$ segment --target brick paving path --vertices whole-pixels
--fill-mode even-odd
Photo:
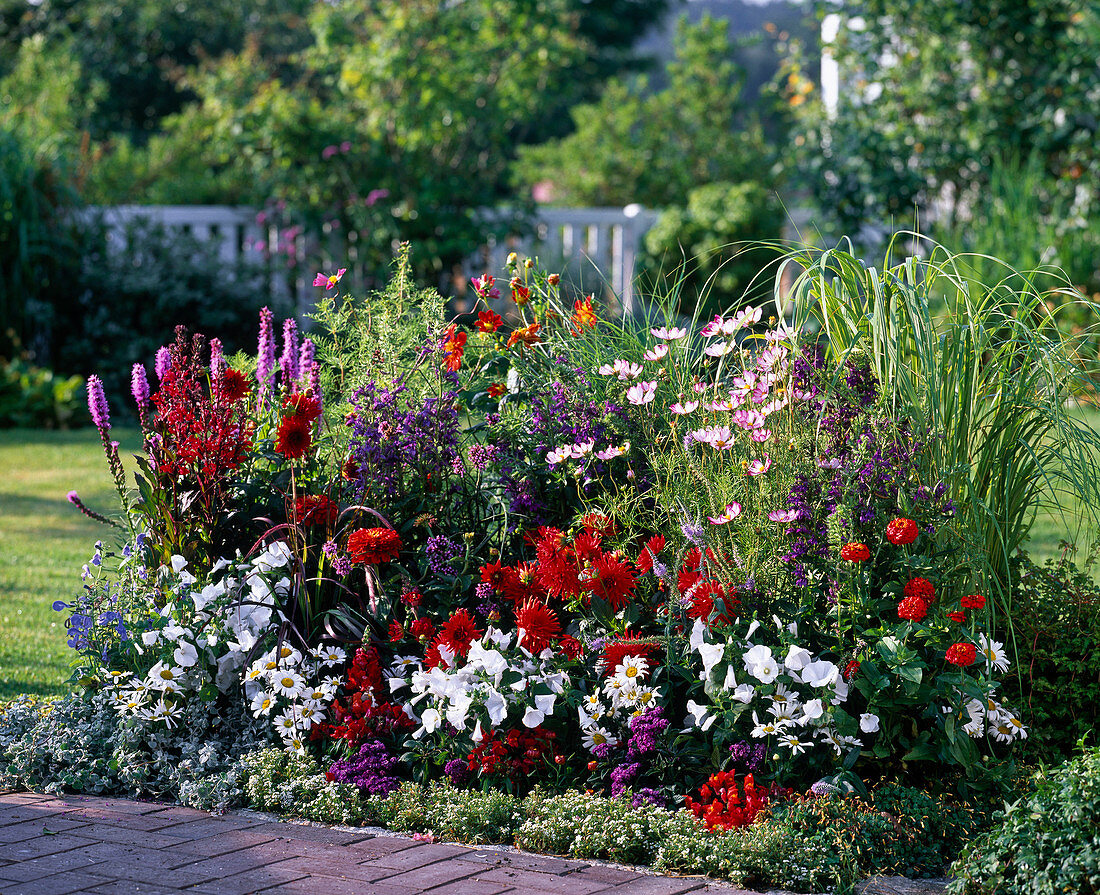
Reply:
[[[678,895],[682,893],[748,895],[742,890],[697,878],[653,876],[615,867],[523,853],[419,842],[400,837],[273,821],[264,817],[229,815],[219,817],[188,808],[100,797],[54,797],[31,793],[0,794],[0,895],[308,895],[569,895]]]

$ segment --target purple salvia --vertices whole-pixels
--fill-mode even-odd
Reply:
[[[270,387],[276,360],[275,354],[274,325],[273,315],[269,308],[265,307],[260,310],[260,325],[258,343],[257,366],[256,374],[260,399],[262,399]]]
[[[146,371],[143,365],[139,363],[135,363],[132,368],[131,379],[131,387],[132,395],[140,411],[143,412],[149,400],[150,392]]]
[[[284,323],[283,336],[283,351],[279,364],[283,388],[293,393],[297,391],[299,375],[299,356],[298,333],[296,321],[292,318],[288,318]]]
[[[102,382],[98,376],[92,374],[87,381],[87,390],[88,406],[94,425],[102,432],[110,428],[109,410]]]
[[[299,359],[299,377],[302,387],[309,388],[313,369],[316,363],[316,348],[311,339],[305,338],[302,342]]]
[[[171,366],[171,355],[168,346],[161,346],[156,353],[155,362],[155,372],[159,381],[163,381],[164,378]]]
[[[221,340],[215,337],[210,339],[210,375],[212,382],[218,382],[226,366],[224,355],[223,346]]]

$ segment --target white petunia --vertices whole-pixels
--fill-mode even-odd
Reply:
[[[708,707],[697,703],[692,700],[688,700],[687,707],[695,727],[699,728],[703,732],[707,731],[714,723],[716,719],[715,715],[711,714]]]
[[[763,683],[767,684],[773,682],[777,677],[779,673],[779,667],[774,658],[769,657],[767,660],[753,665],[748,668],[749,673]]]
[[[733,699],[747,705],[752,702],[755,695],[755,690],[751,685],[746,683],[737,686],[733,693]]]
[[[834,683],[839,675],[839,669],[835,664],[826,660],[817,660],[807,664],[801,671],[801,678],[804,683],[816,687],[826,687]]]
[[[862,713],[860,716],[860,730],[865,733],[874,733],[880,730],[880,719],[876,714],[870,713]]]
[[[801,722],[803,726],[819,719],[824,715],[825,710],[822,699],[817,698],[808,701],[802,706],[803,712]]]
[[[180,645],[173,653],[173,657],[177,665],[186,668],[194,666],[198,660],[198,652],[195,644],[184,640]]]
[[[724,644],[711,644],[703,643],[699,645],[698,649],[703,665],[703,672],[700,679],[704,680],[709,677],[712,670],[723,658],[725,648]]]
[[[537,727],[543,723],[545,719],[545,714],[534,707],[528,706],[522,719],[522,723],[527,727],[532,729]]]
[[[421,716],[421,724],[424,730],[428,733],[432,733],[439,727],[442,722],[442,718],[439,712],[433,708],[427,708]]]
[[[813,660],[810,652],[804,648],[796,645],[792,645],[789,650],[784,662],[785,666],[792,671],[800,671]]]
[[[485,703],[485,707],[489,715],[490,722],[495,726],[503,722],[507,714],[507,704],[503,696],[495,688],[490,688],[488,696]]]

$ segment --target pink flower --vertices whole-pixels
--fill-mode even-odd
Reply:
[[[742,509],[741,505],[736,502],[731,502],[725,509],[723,513],[717,516],[708,516],[708,520],[714,525],[724,525],[728,524],[741,515]]]
[[[768,514],[768,519],[775,522],[788,523],[798,519],[799,513],[797,510],[788,509],[786,510],[779,510],[773,511]]]
[[[346,268],[340,268],[336,274],[330,276],[326,276],[318,272],[313,283],[314,287],[321,286],[325,286],[326,291],[333,289],[340,281],[346,272]]]
[[[666,341],[672,341],[684,338],[687,334],[687,329],[676,327],[671,328],[661,327],[651,329],[651,334],[657,338]]]
[[[764,474],[770,469],[771,463],[770,457],[766,452],[763,459],[764,460],[754,459],[748,463],[746,472],[750,476],[758,476]]]
[[[327,160],[336,155],[339,151],[338,147],[334,145],[329,145],[324,148],[321,153],[322,159]]]
[[[647,404],[654,400],[657,384],[655,381],[651,382],[642,381],[627,389],[627,399],[631,404],[639,406]]]
[[[667,344],[662,343],[657,345],[652,349],[644,353],[644,358],[648,361],[654,362],[662,359],[667,355],[669,348]]]
[[[489,274],[485,274],[480,277],[471,278],[471,283],[479,296],[485,299],[499,298],[500,294],[499,290],[494,287],[495,278]]]
[[[738,350],[735,342],[722,340],[713,344],[704,349],[705,354],[712,357],[723,357]]]
[[[695,401],[688,401],[686,402],[678,402],[672,405],[669,409],[673,414],[680,415],[688,414],[698,409],[699,403]]]
[[[642,374],[644,368],[639,364],[634,363],[621,359],[616,359],[613,364],[604,364],[598,370],[599,375],[616,375],[619,379],[624,381],[636,378]]]
[[[763,443],[768,441],[772,434],[771,430],[764,428],[760,428],[752,431],[750,435],[751,440],[758,443]]]

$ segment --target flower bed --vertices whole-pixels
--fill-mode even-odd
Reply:
[[[940,437],[898,396],[872,350],[837,347],[751,307],[704,323],[657,316],[643,324],[607,319],[590,296],[567,301],[557,277],[510,257],[509,282],[475,278],[476,314],[446,324],[439,296],[412,287],[403,255],[390,288],[365,303],[329,298],[307,340],[290,319],[280,329],[265,308],[256,357],[224,357],[219,341],[183,331],[156,358],[154,386],[140,364],[131,377],[146,447],[131,485],[110,434],[110,411],[94,376],[88,399],[122,503],[121,513],[103,517],[71,494],[74,505],[116,527],[118,546],[96,545],[79,595],[54,607],[65,614],[81,696],[50,711],[9,709],[0,735],[6,779],[39,785],[161,793],[219,806],[243,800],[333,820],[372,819],[461,838],[479,811],[499,820],[499,841],[761,880],[793,829],[806,833],[784,884],[816,886],[877,867],[847,851],[842,873],[823,856],[840,814],[875,840],[881,801],[866,785],[934,773],[974,792],[1028,730],[997,688],[1010,663],[991,612],[998,583],[954,468],[940,468]],[[39,746],[69,729],[73,758],[63,771]],[[643,832],[602,842],[594,827],[627,820]],[[316,278],[327,294],[338,294],[340,274]],[[923,816],[946,811],[932,799]]]

